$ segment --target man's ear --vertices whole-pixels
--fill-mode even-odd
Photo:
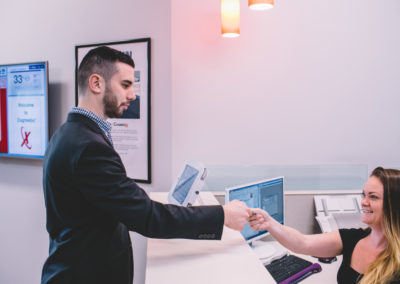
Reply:
[[[95,94],[100,94],[103,92],[104,88],[104,82],[103,78],[100,75],[96,74],[92,74],[89,78],[89,82],[88,86],[91,92]]]

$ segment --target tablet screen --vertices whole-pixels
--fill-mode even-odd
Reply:
[[[189,192],[199,172],[198,170],[188,165],[186,165],[184,170],[178,181],[178,182],[174,190],[172,195],[175,199],[177,201],[181,204],[183,203]]]

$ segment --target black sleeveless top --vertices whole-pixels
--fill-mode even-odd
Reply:
[[[359,273],[350,267],[351,263],[351,258],[355,247],[358,242],[369,234],[369,232],[366,232],[362,229],[338,229],[342,240],[343,246],[342,254],[343,258],[342,263],[338,271],[337,280],[338,284],[355,284],[359,282],[364,275]],[[390,284],[400,284],[400,280],[395,280],[390,282]]]
[[[338,284],[356,284],[362,278],[363,274],[358,273],[358,272],[351,268],[350,263],[351,265],[351,258],[355,247],[358,242],[369,234],[369,232],[366,232],[362,229],[340,229],[339,231],[342,241],[343,247],[342,251],[343,257],[342,263],[338,271],[337,280]]]

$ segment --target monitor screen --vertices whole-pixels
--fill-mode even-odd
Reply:
[[[172,194],[173,197],[181,204],[183,203],[187,196],[199,172],[198,170],[188,165],[186,165],[184,170],[178,181],[176,186]]]
[[[260,208],[266,211],[276,220],[280,223],[284,224],[284,177],[278,177],[272,179],[264,180],[253,183],[226,189],[226,201],[228,202],[234,200],[240,200],[246,203],[249,208]],[[251,242],[267,235],[268,231],[255,231],[251,229],[248,223],[247,223],[241,233],[247,242]]]
[[[0,157],[5,156],[27,158],[43,158],[48,140],[48,66],[47,62],[30,63],[6,65],[0,65]]]

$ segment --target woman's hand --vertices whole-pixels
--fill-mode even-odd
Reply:
[[[249,220],[249,224],[252,230],[259,231],[264,230],[268,230],[269,226],[271,225],[271,221],[272,217],[265,211],[261,209],[257,208],[252,208],[251,210],[252,214],[250,216]]]

